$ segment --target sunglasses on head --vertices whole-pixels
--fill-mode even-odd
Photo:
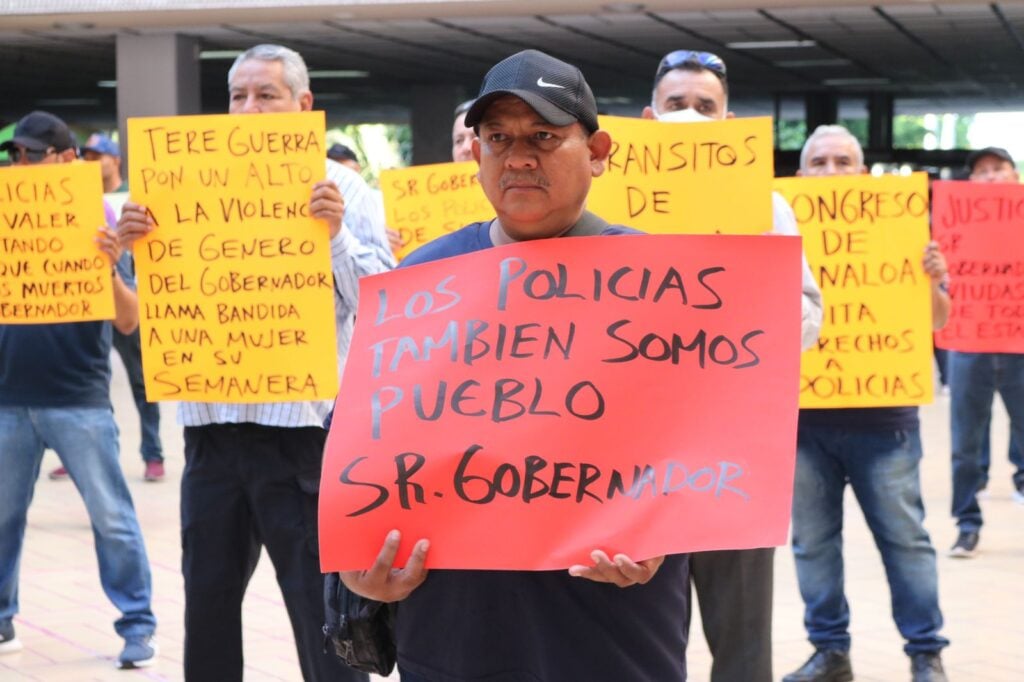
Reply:
[[[655,81],[659,81],[668,72],[688,64],[696,64],[713,72],[720,78],[724,79],[726,75],[726,65],[720,57],[712,53],[708,52],[689,50],[677,50],[668,54],[661,60],[656,74]]]
[[[55,148],[51,147],[41,150],[32,150],[19,147],[14,147],[8,151],[10,159],[14,163],[19,163],[24,158],[31,163],[38,163],[50,155],[56,152]]]

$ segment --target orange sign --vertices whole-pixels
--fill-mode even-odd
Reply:
[[[66,163],[0,168],[0,324],[31,324],[107,320],[115,317],[110,260],[95,243],[99,228],[106,226],[99,163]]]
[[[147,207],[158,227],[135,245],[140,305],[141,344],[148,401],[182,400],[243,403],[333,399],[337,392],[338,374],[333,282],[328,227],[309,213],[310,189],[325,175],[324,112],[300,112],[253,116],[219,115],[128,119],[132,200]]]
[[[994,184],[957,181],[933,182],[933,235],[940,244],[949,266],[952,309],[948,323],[936,336],[936,345],[947,349],[970,352],[999,352],[1024,353],[1024,186],[1016,184]]]
[[[362,279],[356,329],[327,445],[320,495],[321,562],[324,571],[370,567],[389,529],[403,531],[402,560],[418,538],[430,538],[429,567],[477,569],[557,569],[584,562],[595,547],[641,559],[668,553],[777,545],[786,542],[793,476],[800,348],[800,240],[792,237],[667,235],[587,237],[543,240],[481,251]]]
[[[771,194],[774,174],[771,119],[767,117],[743,118],[683,124],[602,115],[599,126],[611,135],[613,143],[604,173],[594,180],[588,199],[588,209],[610,222],[632,226],[650,233],[739,234],[764,234],[773,228]]]
[[[387,226],[399,232],[403,245],[395,255],[400,259],[429,241],[469,224],[494,217],[494,210],[484,194],[477,177],[478,169],[476,162],[434,164],[382,171],[380,181],[384,201]]]
[[[776,179],[776,188],[792,206],[804,240],[804,250],[824,300],[824,322],[816,346],[802,355],[800,407],[806,408],[835,408],[901,406],[931,403],[933,366],[930,279],[922,267],[922,255],[928,242],[928,197],[927,174],[917,173],[907,176],[888,175],[877,177],[866,174]]]

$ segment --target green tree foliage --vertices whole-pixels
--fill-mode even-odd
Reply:
[[[807,131],[806,122],[802,120],[778,120],[776,123],[776,147],[781,150],[801,150],[807,135]]]
[[[926,118],[922,115],[895,115],[893,121],[893,147],[905,149],[923,149],[926,137],[930,133],[940,138],[944,122],[940,114],[937,126],[930,129],[926,123]],[[974,120],[974,115],[956,115],[954,124],[953,148],[960,149],[965,149],[969,148],[968,132]]]

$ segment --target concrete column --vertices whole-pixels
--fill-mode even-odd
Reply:
[[[451,161],[451,133],[455,108],[462,100],[462,88],[454,85],[436,84],[413,85],[411,120],[413,150],[412,157],[412,165],[447,162]]]
[[[197,39],[176,34],[158,35],[117,34],[116,42],[117,114],[121,141],[127,142],[126,118],[142,116],[169,116],[201,113],[200,93],[199,48]],[[131,151],[126,144],[121,144],[123,168],[127,171],[127,157]]]
[[[893,94],[885,93],[872,93],[869,97],[868,109],[869,113],[869,126],[868,130],[869,136],[868,146],[871,150],[888,153],[892,151],[893,133],[894,99]]]
[[[835,94],[818,92],[805,94],[807,133],[809,136],[820,125],[838,123],[838,98]]]

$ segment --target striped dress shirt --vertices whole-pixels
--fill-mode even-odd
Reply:
[[[326,176],[336,184],[344,199],[344,227],[330,242],[333,277],[339,377],[344,367],[350,344],[358,298],[358,281],[360,277],[389,270],[396,265],[387,238],[383,214],[373,193],[359,174],[328,159]],[[318,401],[263,403],[230,403],[180,402],[178,410],[178,422],[184,426],[197,426],[249,422],[266,426],[283,427],[321,426],[332,405],[331,401]]]

